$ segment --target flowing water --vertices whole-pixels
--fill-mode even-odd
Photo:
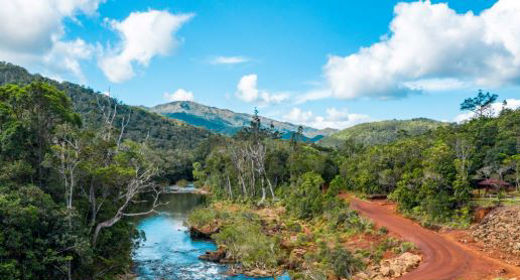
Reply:
[[[192,279],[196,280],[209,279],[230,279],[234,280],[255,279],[243,276],[230,276],[224,275],[227,269],[224,265],[199,260],[198,256],[203,254],[208,250],[215,250],[216,246],[212,241],[192,240],[184,223],[189,211],[204,202],[204,196],[188,193],[177,193],[165,196],[169,204],[161,208],[158,214],[144,218],[139,221],[138,228],[145,232],[146,240],[142,242],[141,246],[134,251],[135,272],[140,280],[171,280]],[[288,276],[276,277],[281,280],[289,280]]]

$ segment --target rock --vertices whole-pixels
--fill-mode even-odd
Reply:
[[[259,269],[252,269],[254,270],[244,272],[244,276],[245,275],[249,277],[267,277],[272,275],[267,271]]]
[[[382,266],[380,269],[380,271],[381,275],[387,277],[392,277],[394,273],[394,271],[388,266]]]
[[[213,251],[206,251],[206,253],[205,254],[198,257],[198,258],[202,260],[214,262],[219,263],[226,258],[226,252],[224,248],[222,247],[221,247],[217,249],[219,250]]]
[[[356,280],[365,280],[372,279],[368,276],[369,275],[363,272],[360,272],[355,275],[354,275],[353,279]]]
[[[484,219],[486,215],[490,213],[495,207],[478,207],[476,210],[475,208],[473,220],[478,223],[479,223]]]
[[[482,242],[487,249],[499,249],[505,252],[519,256],[520,256],[520,206],[512,206],[510,207],[500,207],[495,209],[485,216],[480,223],[472,228],[472,234],[475,239]]]
[[[201,228],[193,226],[189,226],[190,237],[196,239],[211,239],[211,235],[219,232],[220,228],[218,225],[206,225],[208,226],[201,227]]]
[[[422,259],[420,256],[407,252],[399,256],[394,258],[382,261],[380,265],[380,275],[387,277],[397,277],[401,276],[417,267]]]

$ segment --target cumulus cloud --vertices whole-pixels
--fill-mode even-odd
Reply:
[[[282,118],[287,121],[292,123],[304,125],[320,129],[329,128],[342,129],[361,123],[365,122],[370,121],[370,117],[366,115],[359,114],[353,113],[349,113],[347,109],[339,110],[335,108],[330,108],[326,109],[326,115],[324,116],[314,115],[312,111],[304,111],[299,108],[295,107],[286,115]]]
[[[134,76],[133,63],[137,63],[142,66],[146,67],[154,56],[161,55],[167,55],[179,45],[179,39],[175,38],[175,33],[180,29],[182,25],[192,18],[194,14],[172,14],[166,11],[152,10],[145,12],[133,12],[127,18],[122,21],[112,20],[106,20],[110,27],[119,34],[121,41],[115,48],[109,49],[105,55],[103,55],[98,64],[106,76],[110,81],[118,83],[128,80]]]
[[[295,103],[298,104],[304,103],[308,101],[312,101],[321,99],[326,98],[332,96],[332,93],[330,89],[325,89],[321,88],[319,89],[314,89],[306,92],[296,97]]]
[[[271,93],[264,91],[258,89],[257,84],[258,78],[256,74],[250,74],[242,77],[238,83],[237,88],[236,96],[241,100],[250,103],[256,103],[262,105],[282,102],[288,99],[289,95],[285,93]]]
[[[520,108],[520,99],[506,99],[507,106],[506,104],[504,107],[504,103],[498,102],[496,102],[491,105],[491,109],[492,113],[494,116],[498,116],[503,109],[512,109],[512,110]],[[467,113],[462,113],[458,115],[454,118],[454,121],[460,123],[467,121],[475,117],[475,113],[471,112],[465,112]]]
[[[471,12],[459,14],[444,3],[434,4],[429,1],[421,1],[409,3],[400,3],[395,6],[393,19],[390,25],[390,33],[382,37],[380,41],[368,47],[361,48],[358,52],[344,57],[333,55],[329,57],[324,69],[324,74],[334,97],[348,99],[366,96],[381,98],[392,98],[426,90],[445,90],[462,87],[468,84],[483,86],[497,86],[520,83],[520,0],[500,0],[490,8],[477,15]]]
[[[91,58],[96,47],[85,42],[81,39],[64,40],[65,30],[63,22],[67,18],[75,20],[77,15],[83,14],[88,15],[94,15],[98,7],[105,0],[41,0],[37,1],[27,0],[11,0],[3,2],[0,11],[0,53],[0,59],[37,69],[41,71],[51,71],[50,75],[66,74],[72,72],[76,77],[83,78],[78,61]]]
[[[216,65],[222,64],[226,65],[239,64],[249,62],[250,60],[249,58],[241,56],[217,56],[210,60],[210,63]]]
[[[194,96],[193,92],[185,90],[181,88],[179,89],[172,93],[164,93],[163,96],[164,99],[171,102],[178,101],[192,101],[194,100]]]

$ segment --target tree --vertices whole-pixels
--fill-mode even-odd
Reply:
[[[10,119],[7,123],[9,128],[2,132],[12,133],[14,132],[13,136],[21,133],[25,134],[26,139],[15,144],[24,144],[29,151],[34,151],[36,157],[29,157],[33,166],[37,172],[37,181],[40,187],[43,187],[44,173],[42,163],[51,143],[54,130],[59,124],[69,123],[76,126],[81,126],[81,120],[78,114],[73,111],[71,100],[64,92],[58,90],[54,87],[42,82],[34,82],[24,87],[14,85],[9,85],[0,87],[0,102],[3,103],[3,112],[9,112]]]
[[[488,93],[490,92],[483,93],[483,91],[479,89],[477,96],[472,98],[467,98],[461,103],[460,108],[463,111],[469,111],[474,112],[477,118],[480,118],[492,114],[491,110],[491,106],[497,99],[499,95]]]
[[[517,191],[520,191],[520,154],[517,154],[506,157],[504,160],[504,165],[505,165],[513,170],[513,173],[515,184]]]
[[[294,186],[291,188],[291,192],[286,201],[288,210],[293,213],[297,218],[310,219],[315,215],[320,213],[325,210],[323,206],[324,201],[324,197],[321,193],[321,188],[324,182],[320,175],[315,172],[307,172],[301,176]]]

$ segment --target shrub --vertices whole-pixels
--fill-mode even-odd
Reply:
[[[200,227],[213,223],[217,218],[221,214],[212,208],[198,208],[193,210],[190,214],[188,218],[188,224],[191,226]]]
[[[306,219],[310,219],[317,215],[321,214],[323,211],[323,204],[324,198],[320,189],[324,182],[324,181],[320,175],[314,172],[307,172],[300,178],[298,180],[295,186],[291,186],[292,190],[290,195],[286,198],[286,205],[289,212],[299,218]]]
[[[212,236],[218,244],[226,246],[228,252],[232,258],[239,261],[244,269],[252,269],[256,268],[265,269],[273,269],[277,267],[282,254],[280,247],[279,240],[273,237],[270,237],[264,234],[260,224],[250,220],[241,219],[241,221],[237,220],[231,224],[224,226],[219,233]]]

